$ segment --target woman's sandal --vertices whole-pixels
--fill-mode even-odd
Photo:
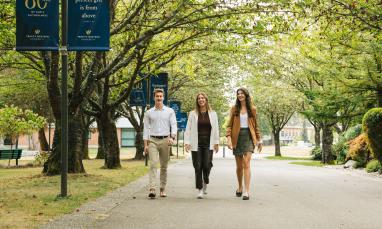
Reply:
[[[148,197],[152,199],[154,199],[156,196],[155,189],[150,189],[150,191]]]
[[[243,198],[241,199],[245,200],[249,200],[249,193],[244,193],[243,196]]]
[[[242,191],[240,192],[236,190],[236,195],[237,197],[241,197],[242,195]]]

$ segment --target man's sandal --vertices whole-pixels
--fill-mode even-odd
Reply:
[[[160,191],[160,197],[167,197],[167,194],[163,191],[165,190],[161,188]]]

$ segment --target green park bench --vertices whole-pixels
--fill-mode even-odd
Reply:
[[[18,158],[19,160],[22,154],[22,149],[0,149],[0,160],[7,159],[9,160],[8,165],[8,167],[11,159],[16,159],[16,164],[18,167]]]

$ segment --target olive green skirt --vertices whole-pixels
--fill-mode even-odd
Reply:
[[[248,152],[254,153],[253,152],[255,147],[251,138],[250,130],[247,128],[241,128],[239,133],[238,140],[236,147],[235,149],[234,147],[233,154],[236,155],[242,155]]]

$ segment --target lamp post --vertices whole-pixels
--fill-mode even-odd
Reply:
[[[67,84],[68,62],[67,39],[68,23],[67,12],[68,4],[68,0],[61,0],[62,5],[61,10],[62,25],[61,30],[61,48],[60,48],[62,60],[62,72],[61,95],[61,193],[60,197],[67,197],[67,184],[68,162],[68,101]]]

